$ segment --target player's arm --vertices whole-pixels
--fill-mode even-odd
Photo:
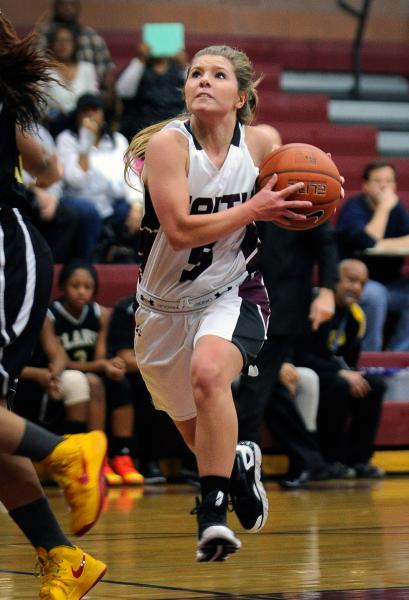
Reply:
[[[186,139],[175,131],[160,131],[152,136],[147,146],[145,158],[145,176],[157,217],[172,247],[176,250],[202,246],[216,241],[256,220],[277,220],[283,217],[301,219],[306,217],[290,212],[293,207],[311,206],[311,202],[299,201],[286,201],[285,198],[302,187],[300,182],[278,192],[273,192],[274,178],[257,194],[251,200],[225,211],[210,214],[190,215],[190,208],[187,175],[188,149]]]
[[[48,187],[62,178],[63,174],[63,168],[56,154],[51,154],[37,141],[27,133],[23,133],[19,127],[16,127],[16,139],[18,150],[21,155],[24,167],[32,176],[37,177],[36,185],[40,187]]]

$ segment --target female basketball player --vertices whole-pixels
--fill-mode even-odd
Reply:
[[[159,131],[154,127],[143,131],[134,138],[128,152],[128,169],[136,157],[146,156],[142,175],[146,188],[146,213],[143,224],[143,258],[137,296],[135,352],[141,372],[157,408],[168,412],[188,445],[196,454],[200,478],[202,502],[197,507],[199,538],[196,557],[198,561],[223,560],[240,548],[240,542],[226,524],[227,496],[234,463],[230,492],[237,516],[244,528],[256,531],[264,525],[267,514],[267,500],[260,478],[261,450],[251,442],[237,445],[237,420],[230,384],[244,370],[249,371],[265,337],[268,314],[268,298],[256,265],[258,240],[254,220],[266,220],[282,223],[288,219],[304,219],[291,210],[311,203],[285,200],[302,186],[301,182],[274,193],[276,175],[255,195],[254,188],[258,172],[257,166],[272,149],[275,142],[272,128],[248,126],[258,105],[251,64],[244,53],[225,46],[213,46],[197,52],[188,71],[184,92],[188,114],[167,124]]]
[[[9,21],[0,13],[0,307],[0,498],[12,518],[37,550],[42,578],[40,598],[55,599],[65,597],[75,600],[83,597],[104,574],[106,566],[72,545],[59,527],[45,497],[31,460],[41,461],[50,467],[51,472],[63,487],[72,512],[72,526],[74,534],[83,535],[93,524],[99,515],[102,498],[99,482],[107,441],[101,431],[62,439],[22,419],[6,409],[6,400],[11,404],[17,378],[30,355],[38,336],[46,312],[52,277],[52,263],[50,250],[25,215],[25,196],[21,181],[20,153],[26,167],[37,179],[37,185],[46,187],[61,177],[62,172],[56,160],[35,143],[26,132],[31,123],[39,117],[43,101],[41,85],[48,80],[49,62],[39,52],[34,34],[19,41]]]

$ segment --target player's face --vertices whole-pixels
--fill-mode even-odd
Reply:
[[[81,310],[84,305],[92,301],[95,293],[95,285],[94,280],[90,273],[85,269],[76,269],[70,276],[66,282],[64,290],[64,299],[69,306],[75,310]]]
[[[199,57],[192,62],[185,85],[185,100],[188,111],[194,114],[213,113],[222,115],[229,112],[235,112],[243,105],[245,98],[244,93],[239,93],[237,79],[232,65],[229,60],[221,56],[205,55]]]

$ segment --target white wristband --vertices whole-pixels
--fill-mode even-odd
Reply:
[[[90,151],[96,140],[96,134],[91,131],[85,127],[81,127],[79,131],[79,153],[82,155],[87,155]]]

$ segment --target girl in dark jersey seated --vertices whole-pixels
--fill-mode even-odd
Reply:
[[[73,261],[64,266],[60,274],[59,281],[61,296],[51,304],[47,315],[69,358],[68,368],[86,372],[91,388],[91,394],[105,396],[108,414],[108,428],[110,436],[110,464],[105,465],[105,475],[107,483],[111,485],[129,484],[134,485],[142,484],[144,480],[133,464],[131,457],[133,449],[134,411],[130,384],[125,376],[126,368],[124,360],[117,356],[108,358],[106,338],[109,320],[109,310],[94,301],[98,286],[98,277],[95,268],[89,263],[82,261]],[[98,406],[104,406],[102,400]]]

